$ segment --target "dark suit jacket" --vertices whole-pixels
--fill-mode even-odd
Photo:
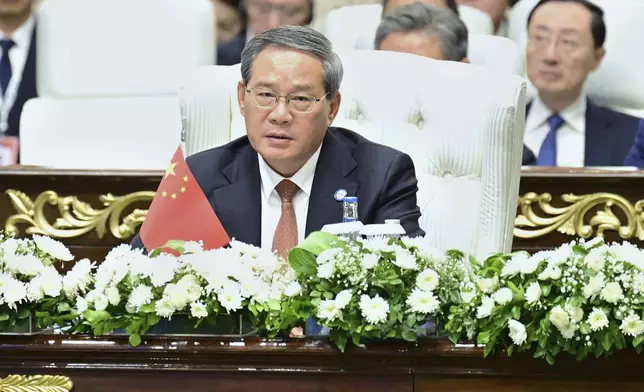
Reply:
[[[624,160],[633,144],[638,125],[640,119],[635,117],[593,104],[590,100],[588,100],[586,114],[585,155],[584,162],[585,166],[624,166]],[[523,165],[533,165],[537,163],[535,157],[539,152],[531,152],[524,144],[523,159]],[[529,113],[530,103],[525,111]]]
[[[312,232],[320,230],[325,224],[342,222],[342,203],[333,198],[337,189],[345,189],[348,195],[358,196],[358,217],[364,224],[383,223],[385,219],[399,219],[409,236],[425,235],[417,223],[421,214],[417,202],[416,194],[418,189],[413,162],[408,155],[388,147],[374,143],[351,131],[341,128],[330,127],[324,139],[315,172],[312,186],[305,232],[307,236]],[[257,152],[250,145],[247,137],[242,137],[223,146],[204,151],[187,158],[188,165],[230,237],[252,245],[261,246],[261,201],[260,178]],[[144,247],[138,235],[131,244],[137,247]]]
[[[636,136],[634,143],[630,151],[625,160],[624,165],[627,166],[634,166],[641,169],[644,168],[644,120],[639,121],[639,129]]]
[[[217,49],[217,65],[233,65],[237,64],[241,62],[241,54],[245,46],[246,42],[246,32],[243,30],[240,34],[231,40],[222,42],[218,44]]]
[[[9,114],[8,123],[8,129],[5,135],[12,136],[19,136],[20,126],[20,118],[23,107],[27,100],[37,97],[36,82],[36,28],[34,28],[32,39],[27,59],[25,65],[20,85],[17,92],[16,99]]]

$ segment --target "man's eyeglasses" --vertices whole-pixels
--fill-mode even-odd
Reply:
[[[299,113],[310,113],[318,102],[326,97],[327,94],[319,98],[306,94],[298,93],[289,94],[288,96],[281,96],[275,92],[269,89],[258,87],[251,89],[246,89],[246,91],[249,95],[251,103],[255,106],[264,109],[272,109],[277,106],[278,102],[283,98],[285,99],[288,106],[291,111]]]

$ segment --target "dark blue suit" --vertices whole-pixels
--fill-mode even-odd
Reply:
[[[8,127],[6,135],[11,136],[19,136],[20,126],[20,118],[23,107],[27,100],[37,97],[36,82],[36,28],[34,28],[31,44],[24,68],[20,85],[18,89],[15,101],[9,114],[8,123]]]
[[[639,129],[636,136],[634,143],[628,155],[625,160],[624,165],[627,166],[634,166],[641,169],[644,168],[644,120],[639,121]]]
[[[624,160],[632,146],[640,119],[635,117],[593,104],[588,99],[586,113],[585,148],[584,166],[624,166]],[[535,157],[539,152],[532,152],[524,144],[523,159],[523,165],[532,165],[536,164]],[[526,111],[529,112],[530,106],[529,104]]]
[[[420,212],[417,203],[417,181],[412,160],[408,155],[394,149],[371,142],[358,134],[342,128],[329,127],[324,138],[312,185],[305,234],[320,230],[324,225],[342,222],[342,204],[333,197],[338,188],[346,190],[348,195],[354,195],[359,198],[358,209],[359,218],[364,224],[383,223],[385,219],[399,219],[409,236],[425,235],[418,223]],[[261,202],[260,177],[257,152],[252,148],[247,137],[242,137],[223,146],[201,152],[187,158],[188,165],[230,237],[257,246],[261,246]],[[143,247],[138,234],[131,244],[137,247]]]
[[[231,40],[222,42],[218,44],[217,49],[217,65],[233,65],[237,64],[241,62],[241,54],[245,46],[246,42],[246,32],[242,31],[241,33]]]

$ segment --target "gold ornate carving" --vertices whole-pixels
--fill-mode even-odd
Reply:
[[[144,220],[147,210],[136,209],[125,217],[121,219],[124,210],[134,202],[153,200],[155,192],[149,191],[141,191],[117,197],[111,194],[101,195],[99,199],[105,208],[95,209],[89,204],[80,200],[74,196],[59,196],[55,191],[46,191],[38,195],[34,201],[23,192],[11,189],[6,191],[15,209],[19,213],[9,217],[5,223],[5,230],[9,233],[19,234],[17,224],[28,224],[27,234],[42,234],[57,238],[72,238],[81,236],[95,229],[98,238],[103,238],[108,229],[113,236],[119,239],[126,239],[132,236],[137,228]],[[52,225],[45,216],[45,209],[48,205],[57,206],[59,216]]]
[[[65,376],[41,375],[28,376],[18,375],[11,375],[5,378],[0,378],[0,392],[67,392],[72,390],[73,384],[70,378]]]
[[[519,197],[519,214],[515,220],[514,236],[518,238],[529,239],[541,237],[556,231],[568,235],[589,238],[593,235],[603,237],[606,231],[615,231],[623,239],[636,238],[644,241],[644,200],[640,200],[634,205],[623,197],[618,195],[604,192],[585,195],[563,194],[560,199],[567,204],[563,207],[555,207],[551,204],[552,200],[552,195],[548,193],[538,194],[531,192]],[[624,222],[615,214],[616,210],[621,212],[625,220]],[[535,211],[534,205],[538,206],[538,211]]]

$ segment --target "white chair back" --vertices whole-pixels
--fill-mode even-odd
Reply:
[[[215,63],[214,8],[209,0],[46,0],[39,10],[37,33],[37,86],[40,97],[26,103],[21,118],[21,163],[62,168],[163,169],[181,140],[181,121],[177,94],[182,81],[198,67]]]
[[[418,201],[422,212],[421,226],[438,247],[458,248],[480,257],[510,250],[518,190],[525,111],[525,84],[523,79],[514,75],[492,72],[481,67],[460,63],[439,61],[402,53],[375,51],[357,51],[340,54],[346,71],[341,89],[342,97],[341,111],[334,124],[352,129],[373,141],[394,147],[410,154],[415,163],[419,187]],[[223,67],[214,66],[201,69],[186,85],[180,96],[186,134],[186,153],[191,154],[220,145],[227,139],[244,133],[244,123],[238,108],[235,86],[241,75],[233,79],[232,74],[239,71],[239,66]],[[391,68],[400,71],[391,74]]]
[[[586,87],[586,93],[597,103],[639,117],[644,117],[644,74],[641,70],[644,59],[644,54],[638,49],[641,45],[641,39],[644,35],[644,2],[640,0],[591,0],[604,10],[607,29],[607,35],[605,45],[606,55],[599,69],[594,73],[590,75]],[[520,50],[524,55],[527,42],[527,20],[530,13],[539,0],[522,0],[513,8],[509,28],[509,37],[519,45]],[[535,91],[534,87],[530,86],[529,96],[534,95]]]

